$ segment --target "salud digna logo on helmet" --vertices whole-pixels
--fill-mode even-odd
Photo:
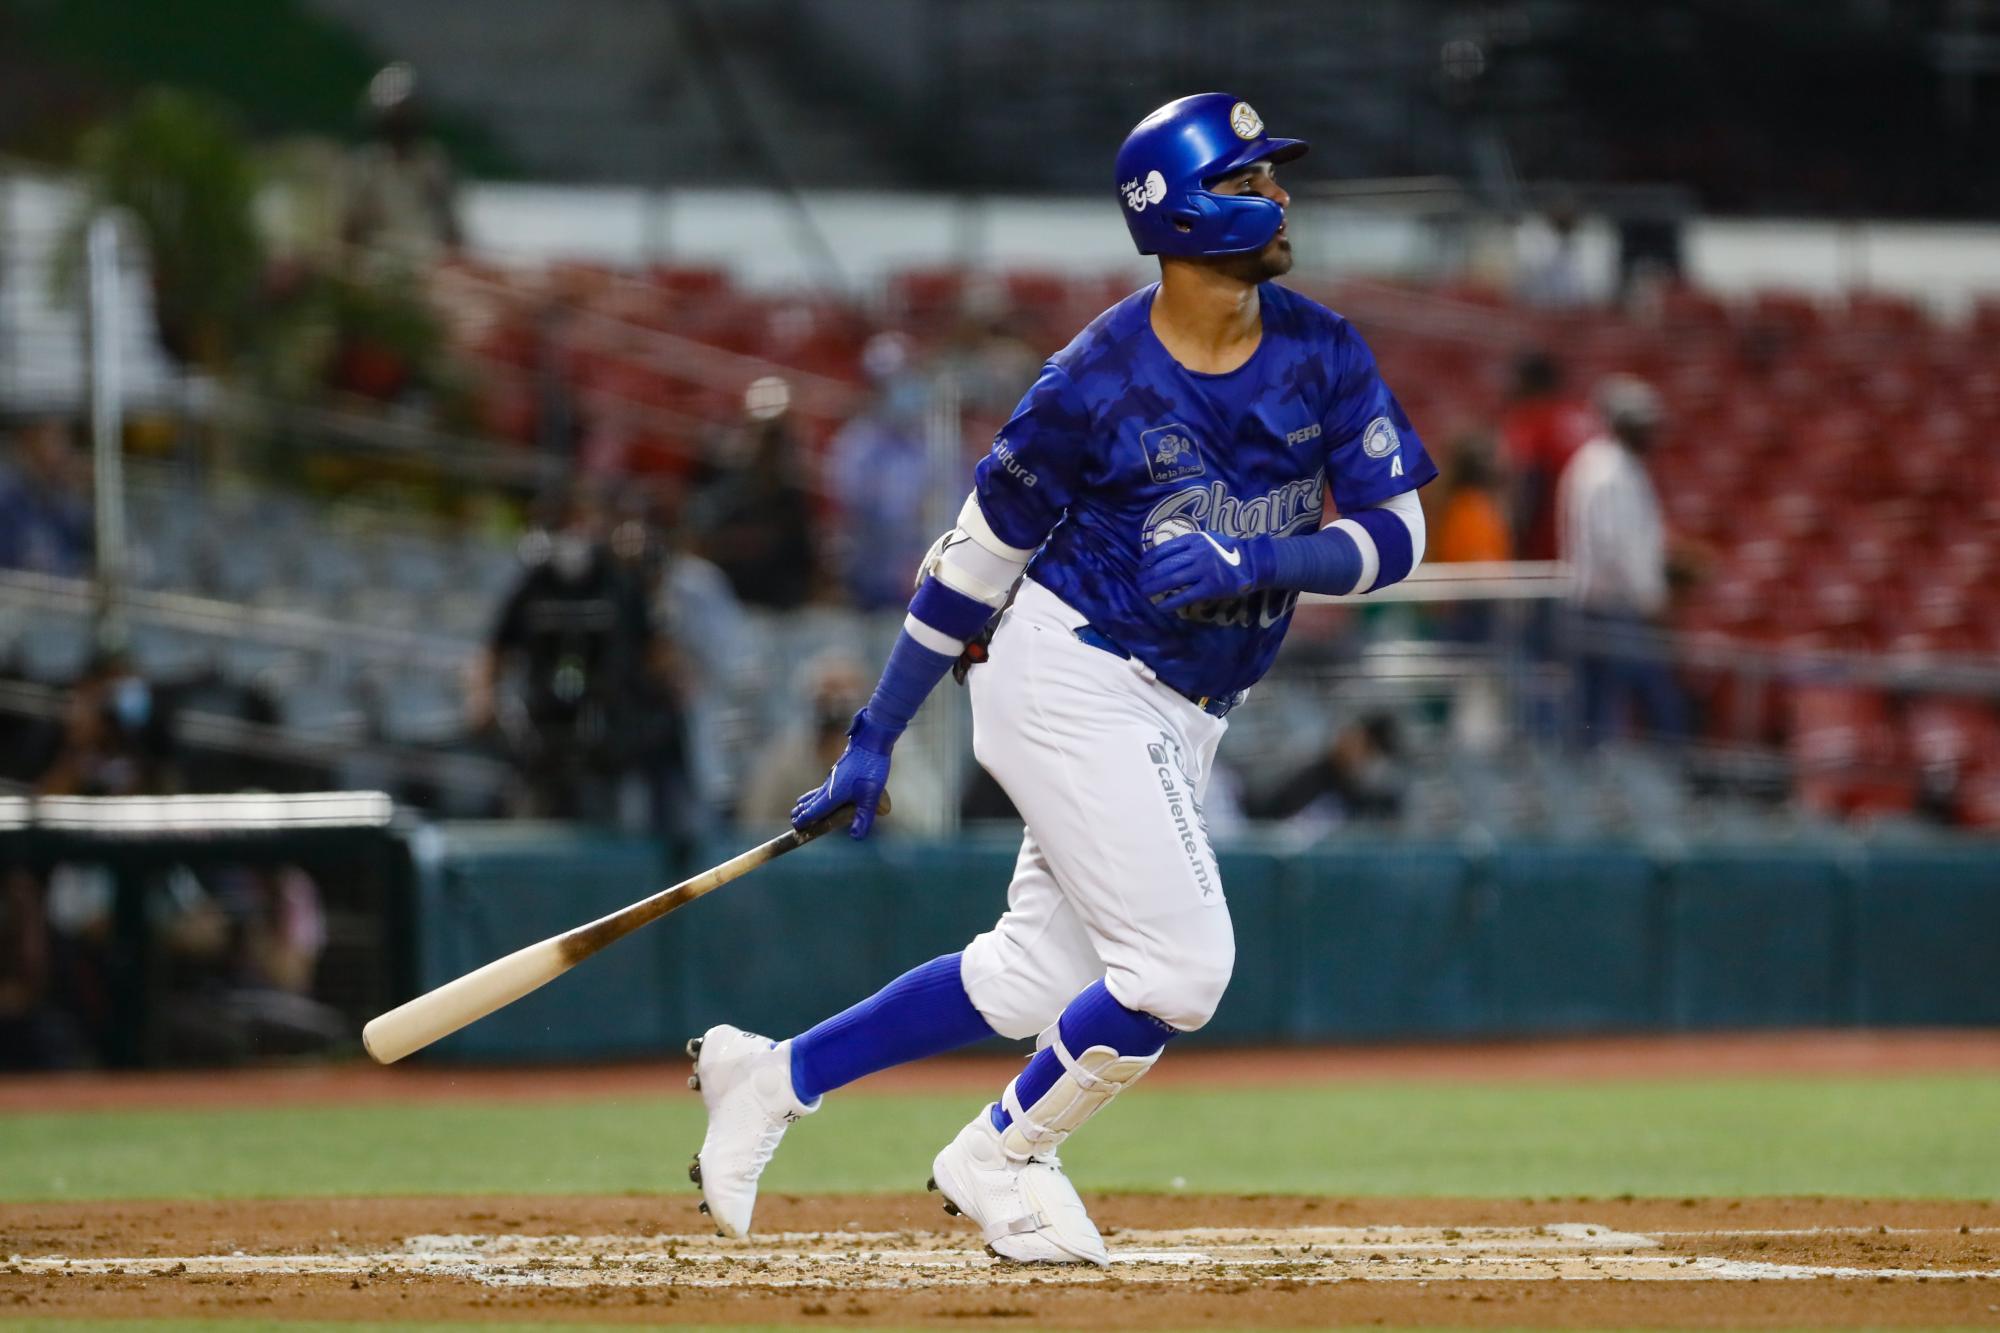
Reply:
[[[1148,205],[1160,203],[1166,196],[1168,187],[1160,171],[1154,170],[1149,172],[1142,181],[1137,178],[1119,185],[1127,206],[1135,212],[1143,212]]]

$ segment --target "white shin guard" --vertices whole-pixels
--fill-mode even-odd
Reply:
[[[1058,1024],[1052,1024],[1038,1037],[1038,1049],[1052,1049],[1063,1066],[1063,1073],[1033,1105],[1024,1107],[1018,1098],[1018,1077],[1006,1087],[1001,1104],[1012,1119],[1000,1136],[1003,1149],[1013,1161],[1052,1157],[1061,1143],[1121,1091],[1132,1084],[1156,1063],[1160,1052],[1144,1056],[1122,1056],[1108,1046],[1091,1046],[1079,1056],[1071,1053],[1062,1041]]]

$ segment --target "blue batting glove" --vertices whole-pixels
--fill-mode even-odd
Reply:
[[[1236,598],[1269,586],[1275,567],[1274,539],[1267,536],[1225,540],[1203,530],[1172,539],[1147,551],[1142,561],[1139,583],[1140,591],[1165,611],[1175,611],[1197,603]]]
[[[848,833],[855,840],[865,839],[871,831],[891,766],[891,750],[901,733],[873,723],[865,708],[856,714],[847,733],[847,746],[820,787],[801,796],[791,812],[792,827],[800,830],[850,801],[856,810]]]

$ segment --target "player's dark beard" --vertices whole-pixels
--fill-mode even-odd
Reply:
[[[1288,238],[1274,238],[1258,251],[1212,257],[1209,262],[1220,273],[1241,282],[1254,285],[1281,276],[1290,271],[1294,261]]]

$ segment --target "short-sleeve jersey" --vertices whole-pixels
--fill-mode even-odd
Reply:
[[[1286,288],[1267,283],[1260,287],[1261,341],[1244,366],[1222,375],[1189,371],[1168,354],[1149,324],[1156,283],[1105,311],[1048,363],[975,471],[975,490],[983,515],[1003,542],[1037,551],[1026,571],[1180,692],[1224,698],[1255,683],[1269,668],[1290,621],[1297,593],[1278,589],[1168,613],[1137,588],[1145,550],[1199,529],[1225,537],[1302,535],[1321,527],[1327,494],[1342,513],[1374,505],[1433,480],[1437,471],[1358,333],[1338,314]]]

